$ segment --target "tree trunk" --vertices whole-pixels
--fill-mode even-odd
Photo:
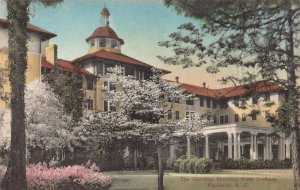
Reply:
[[[163,184],[163,177],[164,173],[163,168],[163,154],[162,145],[158,145],[158,150],[157,148],[158,156],[158,190],[162,190],[164,189]]]
[[[297,90],[297,78],[296,73],[297,67],[294,58],[295,53],[294,52],[294,37],[292,8],[292,4],[290,4],[290,8],[288,12],[288,20],[289,28],[287,40],[288,62],[287,68],[288,74],[288,85],[289,101],[289,105],[293,112],[291,116],[292,136],[292,158],[293,170],[294,186],[294,190],[300,190],[300,157],[299,144],[300,140],[299,127],[299,107],[298,96],[299,94]]]
[[[9,55],[10,73],[9,77],[11,88],[11,111],[12,115],[11,128],[11,151],[9,161],[9,165],[7,169],[6,176],[2,183],[3,190],[27,190],[26,175],[26,158],[25,125],[25,105],[24,100],[25,78],[25,74],[27,67],[27,39],[26,26],[29,19],[28,14],[28,10],[30,2],[29,0],[7,0],[7,4],[9,27]]]

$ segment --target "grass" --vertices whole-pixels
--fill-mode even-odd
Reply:
[[[220,170],[218,171],[214,171],[210,174],[203,175],[199,174],[184,174],[168,172],[165,173],[164,180],[165,190],[242,190],[270,190],[268,189],[277,190],[293,190],[292,174],[292,170]],[[118,172],[115,171],[111,172],[105,172],[105,174],[112,176],[114,180],[113,185],[109,190],[157,190],[157,175],[156,171],[122,171]]]
[[[165,190],[272,190],[293,190],[292,170],[216,170],[218,171],[213,171],[209,174],[188,174],[174,173],[171,171],[166,171],[164,177]],[[113,185],[109,190],[157,190],[157,171],[153,170],[146,171],[118,171],[104,172],[105,174],[113,177]],[[0,182],[2,179],[6,168],[0,166]]]

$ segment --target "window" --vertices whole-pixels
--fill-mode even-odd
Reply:
[[[109,102],[110,101],[104,100],[104,109],[102,110],[110,112],[116,112],[116,107]]]
[[[176,103],[180,103],[180,102],[179,98],[175,98],[174,102]]]
[[[215,100],[212,101],[213,105],[213,109],[216,109],[217,107],[217,101]]]
[[[105,75],[109,74],[109,73],[108,69],[111,68],[115,67],[114,66],[109,64],[105,64]]]
[[[264,101],[266,102],[270,102],[270,92],[266,92],[264,95]]]
[[[130,76],[134,76],[134,68],[130,67],[125,67],[125,75],[127,76],[132,75]]]
[[[91,47],[94,47],[95,45],[95,40],[93,38],[91,41]]]
[[[168,112],[168,120],[172,120],[172,111],[170,109]]]
[[[211,108],[211,101],[208,97],[207,100],[207,108]]]
[[[194,105],[194,100],[192,99],[187,99],[186,101],[186,105]]]
[[[251,114],[252,120],[256,120],[257,118],[257,113],[256,112],[252,112]]]
[[[144,72],[141,70],[136,70],[136,76],[135,76],[137,80],[143,80],[144,78]]]
[[[224,117],[225,122],[224,120],[225,123],[229,123],[229,117],[230,116],[226,115]]]
[[[239,122],[239,116],[240,115],[236,114],[234,115],[235,121],[235,122]]]
[[[117,46],[117,42],[114,38],[111,42],[111,46],[112,48],[116,48]]]
[[[202,97],[200,97],[200,107],[204,107],[204,98]]]
[[[96,70],[97,74],[98,75],[103,75],[103,64],[102,63],[98,63],[96,66],[97,72]]]
[[[246,120],[246,114],[244,112],[242,115],[242,121],[245,122]]]
[[[215,116],[213,117],[214,121],[214,124],[217,124],[217,116]]]
[[[150,79],[152,75],[151,72],[146,72],[145,70],[144,75],[144,79],[146,80]]]
[[[186,118],[189,119],[193,119],[194,117],[194,112],[190,111],[186,111]]]
[[[90,97],[87,101],[87,106],[88,110],[93,110],[93,99],[90,99]]]
[[[224,124],[224,116],[220,116],[220,124]]]
[[[178,111],[176,111],[175,114],[175,119],[178,120],[179,120],[179,118],[180,114],[179,116],[180,112]]]
[[[108,90],[109,91],[116,91],[116,87],[115,83],[106,81],[104,81],[104,88]]]
[[[99,41],[99,47],[106,47],[106,39],[104,38],[100,38]]]
[[[87,78],[87,90],[94,90],[94,80],[91,78]]]

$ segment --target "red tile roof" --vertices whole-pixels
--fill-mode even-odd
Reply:
[[[78,62],[79,62],[92,58],[101,58],[114,61],[121,62],[127,64],[129,64],[143,67],[148,68],[152,68],[152,66],[142,62],[130,57],[123,54],[110,52],[105,50],[99,50],[99,51],[89,54],[87,54],[72,61],[73,63]]]
[[[182,83],[181,82],[180,87],[188,92],[196,95],[205,96],[217,99],[224,98],[230,98],[239,96],[247,94],[253,92],[259,93],[276,91],[281,90],[284,88],[274,83],[267,81],[258,81],[260,82],[256,82],[244,85],[237,86],[217,89],[211,89],[193,85],[189,84]]]
[[[37,33],[42,35],[44,40],[47,40],[52,38],[56,36],[56,34],[50,32],[36,26],[29,23],[27,25],[27,29],[28,31]],[[9,24],[8,20],[0,18],[0,25],[3,25],[4,27],[8,27]]]
[[[99,37],[103,37],[112,38],[118,40],[121,44],[125,44],[124,43],[123,39],[119,38],[113,29],[108,26],[101,26],[103,27],[99,27],[85,40],[87,41],[93,38]]]
[[[60,59],[58,59],[56,64],[60,70],[68,72],[74,72],[78,71],[83,74],[91,76],[96,77],[95,75],[88,71],[83,68],[75,66],[76,65],[71,64],[71,62],[66,60]],[[53,69],[54,67],[54,65],[48,62],[44,56],[42,59],[42,67],[50,69]]]

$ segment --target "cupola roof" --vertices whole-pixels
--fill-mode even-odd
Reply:
[[[107,25],[105,26],[99,27],[85,40],[87,41],[93,38],[102,37],[112,38],[118,40],[123,46],[124,42],[123,39],[119,38],[116,33],[112,28]]]

